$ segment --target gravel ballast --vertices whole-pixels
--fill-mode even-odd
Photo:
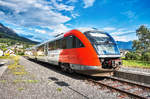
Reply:
[[[81,77],[74,77],[69,75],[71,74],[62,73],[64,72],[60,71],[60,68],[56,69],[56,68],[50,65],[48,65],[44,66],[28,60],[22,57],[20,57],[20,61],[18,62],[24,67],[19,67],[23,72],[22,74],[18,74],[8,69],[4,72],[0,79],[0,99],[114,99],[118,98],[117,96],[108,90],[101,90],[101,87],[87,83],[85,80],[80,78]]]

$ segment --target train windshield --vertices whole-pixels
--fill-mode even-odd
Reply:
[[[97,32],[90,32],[85,34],[91,42],[94,47],[99,55],[119,55],[120,53],[118,48],[113,38],[109,35],[105,33]]]

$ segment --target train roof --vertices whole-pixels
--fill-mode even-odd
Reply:
[[[97,30],[99,29],[93,28],[79,28],[75,29],[71,29],[73,30],[77,30],[84,34],[86,32],[88,32],[93,31],[91,32],[96,31],[94,32],[98,31],[102,33],[107,33],[105,32]],[[49,40],[35,46],[30,49],[34,49],[46,43],[51,42],[53,41],[64,37],[64,35],[66,32],[65,33],[61,33],[56,36],[55,37],[55,38]],[[71,30],[70,29],[70,31],[71,31]],[[69,32],[69,31],[68,30],[68,32]]]
[[[94,28],[77,28],[79,29],[75,29],[83,33],[90,31],[99,31],[98,29]],[[104,33],[105,32],[101,31],[100,32]]]

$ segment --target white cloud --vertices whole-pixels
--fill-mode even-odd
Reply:
[[[136,30],[129,30],[125,28],[118,28],[120,29],[116,29],[115,32],[112,32],[110,33],[115,40],[118,41],[123,41],[125,42],[130,41],[138,39],[137,38],[135,31]],[[131,35],[132,35],[132,36],[131,37]]]
[[[0,0],[0,20],[8,24],[14,25],[18,27],[20,27],[23,29],[15,29],[16,32],[21,34],[25,34],[29,32],[34,35],[34,34],[36,35],[39,33],[51,35],[51,36],[61,32],[67,31],[70,29],[66,26],[70,26],[69,25],[65,25],[63,24],[69,21],[73,18],[75,18],[79,16],[79,14],[78,13],[74,13],[75,7],[73,4],[79,1],[77,0],[69,0],[64,2],[63,0],[22,0]],[[85,4],[84,8],[86,8],[92,6],[95,1],[96,0],[83,0],[84,4]],[[40,29],[44,27],[45,27],[49,29],[49,32],[48,30]],[[64,15],[62,12],[63,11],[68,14],[66,14]],[[36,28],[39,27],[41,28]],[[36,37],[38,36],[34,36]],[[36,33],[37,31],[37,34]],[[43,37],[44,39],[44,36]]]
[[[57,25],[52,27],[49,27],[49,29],[54,30],[53,32],[48,35],[50,35],[54,36],[61,33],[68,32],[66,31],[71,30],[69,28],[62,24]]]
[[[134,12],[129,10],[129,11],[124,12],[124,15],[129,16],[127,17],[131,18],[135,17],[135,13]]]
[[[136,36],[132,36],[132,37],[125,35],[127,36],[111,36],[117,41],[122,41],[126,42],[136,40],[138,38]]]
[[[116,41],[127,41],[126,36],[120,36],[122,37],[118,36],[112,36],[115,40]]]
[[[6,1],[1,1],[0,6],[1,7],[3,7],[3,10],[0,11],[0,13],[4,13],[2,18],[1,16],[0,19],[3,20],[4,20],[10,23],[15,23],[16,25],[29,26],[51,26],[55,25],[62,24],[70,20],[71,20],[71,18],[67,16],[62,15],[62,14],[57,11],[54,11],[52,6],[50,6],[48,5],[52,3],[51,2],[47,2],[43,0],[29,0],[31,1],[25,0],[8,0]],[[66,6],[68,5],[62,5],[59,7],[63,6],[64,8],[62,9],[66,10],[73,9],[69,7]]]
[[[51,0],[55,8],[60,11],[65,10],[66,11],[70,11],[74,10],[74,6],[71,6],[65,5],[62,3],[57,3],[56,0]]]
[[[22,33],[25,34],[26,32],[26,30],[24,30],[24,27],[27,27],[28,31],[30,31],[33,33],[38,32],[38,33],[47,34],[45,33],[49,34],[59,32],[63,30],[67,30],[68,28],[63,24],[71,20],[71,17],[73,18],[75,18],[79,15],[75,13],[73,13],[74,7],[75,6],[70,6],[62,3],[61,4],[62,0],[57,1],[55,0],[48,1],[44,0],[6,0],[2,1],[0,0],[0,20],[4,21],[5,23],[22,27],[22,30],[16,29],[14,30],[18,33]],[[48,32],[38,28],[36,30],[36,27],[48,27],[52,32]],[[58,12],[63,10],[65,11],[69,14],[65,15],[64,15],[60,12]],[[34,29],[30,28],[33,27]],[[32,32],[32,31],[34,31],[36,32]],[[68,16],[72,16],[70,17]]]
[[[74,3],[78,2],[78,0],[68,0],[67,3]]]
[[[35,33],[36,32],[44,34],[47,32],[45,30],[35,29]]]
[[[130,22],[131,22],[138,18],[138,15],[134,12],[130,10],[123,12],[122,14],[128,18]]]
[[[136,32],[131,30],[127,30],[121,31],[117,30],[117,31],[110,33],[113,35],[122,35],[125,34],[123,35],[127,34]]]
[[[93,5],[95,1],[96,0],[83,0],[84,2],[84,8],[87,8],[93,6]]]
[[[105,27],[103,28],[102,29],[102,30],[107,31],[113,31],[117,29],[113,27]]]
[[[71,16],[74,18],[78,17],[80,15],[76,13],[72,13]]]

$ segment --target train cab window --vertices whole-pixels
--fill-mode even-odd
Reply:
[[[76,39],[76,48],[80,48],[85,46],[83,44],[77,37]]]
[[[83,44],[77,37],[73,36],[73,40],[72,45],[73,43],[73,48],[80,48],[85,46]]]

